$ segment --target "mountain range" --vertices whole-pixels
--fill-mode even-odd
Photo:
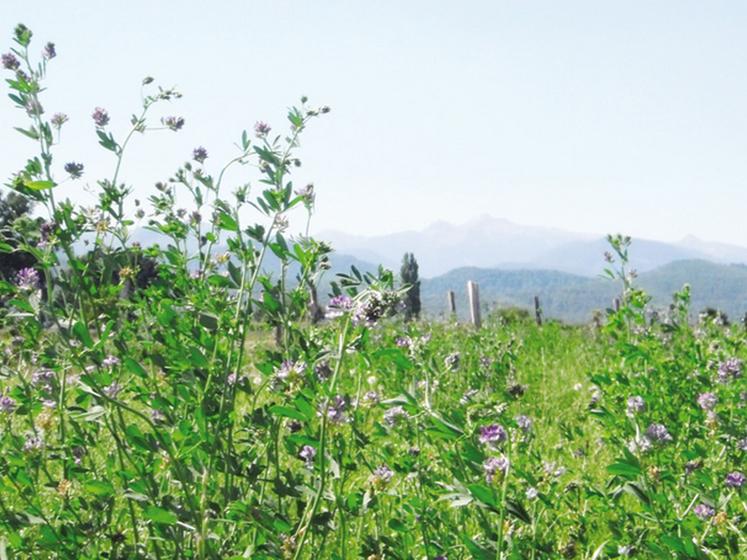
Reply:
[[[483,306],[513,306],[531,308],[535,294],[539,296],[545,315],[571,322],[588,321],[595,310],[608,308],[620,287],[613,282],[599,276],[605,266],[603,254],[609,248],[605,237],[536,226],[519,225],[503,219],[484,216],[461,225],[438,222],[422,230],[367,237],[329,231],[320,233],[317,237],[330,242],[337,252],[332,259],[334,273],[351,262],[354,254],[357,267],[365,271],[375,271],[377,262],[397,271],[404,252],[414,252],[420,266],[423,309],[430,315],[442,315],[447,311],[446,294],[449,289],[456,292],[458,314],[465,316],[467,308],[465,284],[470,279],[479,283]],[[664,307],[670,303],[672,294],[688,283],[691,287],[693,312],[709,307],[720,309],[734,319],[741,319],[747,311],[747,248],[736,245],[705,241],[691,236],[674,243],[634,238],[630,251],[631,266],[639,273],[637,283],[652,296],[654,305]]]
[[[331,231],[317,233],[314,238],[329,242],[335,250],[331,257],[332,267],[319,287],[321,296],[327,293],[336,273],[349,272],[351,265],[365,272],[375,272],[380,264],[397,272],[404,252],[414,252],[420,267],[423,310],[430,316],[444,315],[447,308],[446,292],[452,289],[456,293],[458,314],[465,318],[467,309],[466,284],[470,279],[479,283],[483,307],[506,306],[532,308],[534,296],[539,296],[545,316],[572,322],[587,322],[595,311],[609,307],[620,288],[613,281],[599,277],[606,265],[603,256],[608,247],[605,237],[537,226],[518,225],[503,219],[484,216],[463,224],[457,225],[439,221],[422,230],[367,237]],[[741,319],[747,312],[747,248],[736,245],[706,241],[690,236],[674,243],[634,238],[630,251],[631,266],[639,273],[637,283],[651,295],[655,305],[663,307],[669,304],[672,294],[688,282],[691,286],[693,312],[712,307],[724,311],[734,320]],[[151,231],[139,230],[135,237],[145,245],[159,241]],[[277,259],[269,252],[265,267],[271,273],[279,270]]]
[[[438,221],[422,230],[367,237],[332,231],[321,231],[317,237],[330,242],[336,251],[355,256],[360,259],[398,269],[403,254],[410,251],[416,255],[422,277],[434,277],[460,267],[515,269],[539,269],[554,270],[592,277],[599,274],[603,267],[603,254],[607,247],[606,238],[601,235],[586,234],[539,226],[520,225],[506,220],[485,215],[466,223],[458,225]],[[705,241],[689,236],[675,243],[635,238],[631,253],[633,266],[640,272],[645,272],[678,260],[704,260],[726,264],[738,263],[747,264],[747,247]]]

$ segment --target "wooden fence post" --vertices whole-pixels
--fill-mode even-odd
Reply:
[[[478,284],[472,281],[468,281],[467,286],[469,300],[471,320],[476,329],[481,327],[480,305],[479,298],[479,288]]]
[[[542,326],[542,310],[541,310],[539,297],[536,294],[534,297],[535,317],[536,323],[538,326]]]
[[[615,297],[613,301],[613,308],[615,312],[619,312],[621,303],[619,298]]]
[[[449,290],[447,293],[448,306],[450,315],[452,317],[456,315],[456,311],[455,294],[453,290]]]

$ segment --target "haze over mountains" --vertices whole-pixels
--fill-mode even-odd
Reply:
[[[332,267],[319,287],[322,298],[329,292],[329,282],[340,272],[349,272],[351,265],[363,271],[375,272],[380,263],[398,273],[403,253],[414,252],[420,267],[422,304],[426,313],[432,316],[444,315],[446,308],[446,291],[456,291],[458,312],[464,316],[467,309],[465,286],[468,280],[479,282],[482,302],[485,307],[503,306],[532,307],[534,295],[540,297],[545,315],[571,322],[589,321],[595,311],[607,308],[619,291],[618,284],[599,276],[605,266],[603,255],[608,248],[606,237],[535,226],[518,225],[506,220],[484,216],[461,225],[438,222],[422,230],[367,237],[328,231],[317,234],[314,238],[330,242],[335,250],[331,257]],[[631,266],[639,272],[637,283],[651,295],[656,306],[665,307],[670,303],[672,294],[688,283],[691,287],[693,313],[710,306],[724,311],[735,321],[747,314],[747,247],[701,240],[690,236],[674,243],[634,238],[630,251]],[[138,230],[134,236],[145,245],[158,241],[158,236],[146,230]],[[268,252],[265,263],[268,272],[276,275],[280,267],[275,256]]]
[[[420,231],[408,231],[378,236],[365,237],[333,231],[322,231],[317,237],[331,242],[337,252],[352,255],[360,259],[394,268],[398,267],[404,252],[413,252],[417,257],[422,277],[434,277],[460,267],[523,269],[549,269],[586,276],[597,276],[604,266],[603,253],[608,247],[605,236],[574,232],[538,226],[519,225],[504,219],[485,215],[458,226],[445,222],[437,222]],[[677,243],[672,243],[634,238],[631,253],[633,265],[639,272],[645,272],[678,260],[704,260],[725,264],[747,264],[747,248],[728,244],[704,241],[689,235]]]
[[[421,291],[424,309],[431,315],[443,314],[446,309],[445,291],[454,290],[457,294],[458,310],[463,314],[467,308],[464,286],[469,279],[480,283],[481,297],[484,305],[531,307],[534,295],[539,296],[546,316],[574,322],[589,321],[594,311],[608,307],[620,288],[614,283],[599,276],[605,265],[603,256],[608,247],[605,237],[535,226],[518,225],[503,219],[483,216],[461,225],[438,222],[420,231],[410,231],[371,237],[355,236],[332,231],[322,232],[316,237],[331,242],[336,251],[332,259],[334,273],[354,261],[360,269],[374,271],[378,263],[398,271],[403,252],[414,252],[419,263],[422,277]],[[723,243],[711,242],[689,236],[675,243],[634,238],[630,252],[631,264],[639,273],[638,284],[652,296],[655,305],[665,307],[671,300],[672,294],[687,283],[691,285],[693,313],[710,306],[724,311],[734,319],[741,318],[747,311],[747,248]]]

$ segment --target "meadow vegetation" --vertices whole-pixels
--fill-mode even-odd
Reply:
[[[287,130],[281,133],[262,121],[240,136],[234,159],[214,167],[206,149],[198,146],[171,178],[157,183],[147,203],[136,204],[120,173],[127,146],[142,134],[183,131],[185,119],[157,112],[180,94],[144,79],[143,103],[124,132],[114,131],[106,108],[93,109],[91,127],[112,164],[111,176],[89,182],[99,199],[91,209],[57,195],[63,182],[88,180],[84,163],[56,161],[55,148],[67,116],[49,112],[43,81],[57,54],[53,43],[37,48],[29,28],[17,26],[12,49],[1,57],[12,101],[29,121],[18,132],[37,150],[7,186],[36,205],[40,217],[17,219],[3,232],[2,251],[33,259],[0,283],[4,345],[0,373],[0,558],[232,558],[343,559],[738,558],[747,555],[744,458],[747,453],[747,391],[744,380],[745,334],[742,327],[724,325],[717,314],[690,321],[688,288],[674,294],[669,313],[653,315],[628,266],[629,238],[612,236],[607,275],[619,286],[620,308],[608,311],[596,326],[568,326],[550,321],[539,327],[523,313],[496,312],[481,329],[451,322],[404,321],[399,305],[407,292],[390,273],[339,275],[323,316],[317,286],[328,265],[329,247],[304,235],[288,236],[291,209],[314,210],[314,188],[292,182],[303,171],[297,154],[303,130],[330,109],[310,106],[305,98],[288,112]],[[146,227],[162,236],[161,244],[143,248],[131,240],[136,227]],[[262,265],[270,253],[279,265],[275,270]],[[179,206],[186,195],[192,207]]]

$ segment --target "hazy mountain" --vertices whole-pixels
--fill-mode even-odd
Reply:
[[[466,318],[468,306],[466,291],[466,281],[473,280],[479,284],[481,304],[490,308],[497,306],[532,308],[534,295],[539,296],[546,316],[573,322],[583,322],[591,318],[593,310],[608,307],[616,292],[614,283],[551,270],[517,270],[460,268],[443,275],[423,281],[421,285],[421,297],[424,309],[430,314],[437,316],[442,315],[447,311],[447,290],[455,291],[458,316]]]
[[[697,251],[710,260],[726,263],[747,263],[747,248],[735,245],[722,243],[705,241],[693,236],[687,236],[676,245],[684,248]]]
[[[519,225],[504,219],[483,216],[466,223],[457,225],[444,222],[437,222],[420,231],[409,231],[370,237],[346,234],[333,231],[322,232],[316,237],[329,241],[337,251],[397,269],[405,252],[414,252],[420,266],[421,277],[433,277],[461,267],[556,270],[594,277],[604,268],[603,254],[609,248],[604,236],[578,233],[544,227]],[[636,238],[631,248],[631,265],[641,273],[679,260],[703,259],[723,263],[747,263],[747,248],[726,244],[703,241],[690,236],[677,244]]]
[[[412,252],[416,255],[422,276],[427,277],[442,274],[454,268],[465,266],[494,267],[514,263],[528,263],[557,247],[570,242],[593,239],[593,236],[544,227],[518,225],[507,220],[483,216],[464,224],[456,225],[441,221],[435,223],[420,231],[409,231],[373,237],[356,236],[333,231],[321,232],[317,237],[331,242],[335,249],[343,253],[354,254],[366,260],[381,263],[389,267],[398,267],[405,252]]]
[[[597,276],[606,265],[603,259],[604,252],[610,249],[605,237],[589,241],[580,241],[568,243],[547,252],[536,259],[533,264],[535,266],[589,276]],[[675,261],[693,259],[707,259],[708,255],[695,249],[661,242],[639,239],[634,239],[629,252],[631,266],[639,272],[645,272]]]
[[[534,295],[539,296],[545,316],[572,322],[588,321],[595,310],[607,309],[619,290],[619,284],[603,278],[592,278],[550,270],[516,270],[461,268],[423,282],[421,289],[424,308],[428,313],[436,316],[443,315],[447,309],[446,292],[453,289],[457,296],[457,308],[462,317],[466,316],[467,308],[466,285],[468,280],[476,281],[480,287],[481,303],[485,306],[513,306],[532,309]],[[654,306],[668,307],[674,292],[680,290],[686,282],[691,286],[692,310],[695,314],[708,306],[724,311],[734,320],[740,320],[747,311],[747,265],[725,265],[702,260],[682,260],[642,273],[637,280],[638,285],[653,297]]]

